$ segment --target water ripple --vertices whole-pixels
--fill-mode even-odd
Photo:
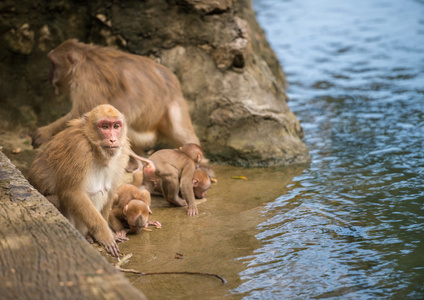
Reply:
[[[424,2],[411,0],[402,1],[390,0],[327,1],[297,0],[285,1],[253,0],[258,19],[281,61],[289,83],[290,106],[301,122],[312,157],[312,166],[287,187],[288,192],[267,205],[267,221],[259,225],[256,237],[263,244],[253,255],[242,258],[247,267],[240,275],[244,282],[231,293],[244,295],[246,299],[286,299],[325,298],[360,299],[397,298],[424,299],[424,202],[424,42]]]

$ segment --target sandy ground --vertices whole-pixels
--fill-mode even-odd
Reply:
[[[162,225],[161,229],[154,228],[150,231],[143,231],[139,234],[130,236],[130,241],[119,244],[122,254],[133,254],[132,258],[121,267],[147,272],[174,271],[189,271],[213,273],[223,277],[229,282],[223,285],[217,278],[197,275],[159,275],[145,276],[126,274],[132,283],[151,299],[220,299],[226,295],[230,298],[239,299],[243,295],[233,295],[230,291],[242,283],[239,273],[243,271],[248,258],[260,245],[255,236],[258,232],[257,225],[269,218],[273,213],[266,210],[266,204],[286,192],[285,188],[291,181],[293,177],[300,174],[304,168],[263,169],[243,168],[224,166],[213,166],[219,183],[214,183],[208,193],[206,199],[197,200],[199,216],[188,218],[185,207],[173,207],[160,197],[152,197],[152,214],[149,220],[158,220]],[[5,131],[0,132],[0,145],[3,151],[22,172],[24,176],[28,175],[29,167],[39,150],[33,150],[30,138],[24,128],[13,132]],[[95,245],[111,263],[117,263],[116,259],[105,254],[102,248]],[[127,174],[126,181],[130,181],[132,174]],[[240,175],[246,179],[239,179]]]

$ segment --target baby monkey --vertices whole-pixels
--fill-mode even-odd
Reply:
[[[193,188],[194,194],[197,199],[201,199],[205,197],[206,195],[207,190],[211,187],[211,180],[206,171],[199,168],[195,170],[193,177]]]
[[[109,216],[109,225],[116,233],[116,240],[123,241],[128,240],[125,228],[129,228],[128,233],[136,234],[149,225],[162,227],[158,221],[148,221],[149,215],[152,211],[150,209],[151,198],[150,193],[146,190],[142,190],[131,184],[122,184],[117,190],[112,209]]]

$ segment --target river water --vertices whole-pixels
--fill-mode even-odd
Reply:
[[[247,268],[239,274],[243,283],[231,291],[248,299],[294,299],[317,298],[354,299],[424,299],[424,2],[417,0],[346,0],[342,1],[290,0],[254,0],[253,4],[258,20],[281,63],[289,84],[290,107],[300,120],[305,133],[305,141],[312,155],[311,166],[288,184],[286,193],[266,205],[268,219],[260,224],[256,236],[261,245],[251,256],[242,257]]]
[[[161,197],[152,201],[153,219],[161,221],[162,228],[130,236],[130,241],[120,244],[121,253],[134,255],[124,266],[145,272],[192,271],[212,273],[225,277],[228,283],[224,285],[216,278],[203,276],[173,275],[141,276],[127,273],[130,281],[151,299],[311,299],[319,298],[342,299],[424,299],[424,0],[253,0],[258,20],[280,60],[288,81],[289,106],[300,120],[305,133],[305,140],[313,160],[309,167],[247,169],[214,165],[218,180],[208,192],[207,201],[199,200],[199,217],[187,218],[186,208],[170,207]],[[18,138],[2,132],[0,139],[3,150],[26,175],[35,154],[26,137]],[[18,146],[22,148],[21,154],[11,154]]]

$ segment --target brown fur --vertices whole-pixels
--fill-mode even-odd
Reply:
[[[200,199],[205,197],[206,196],[206,192],[211,186],[211,182],[210,178],[206,172],[202,169],[196,169],[193,176],[193,188],[195,196],[195,197]]]
[[[203,152],[202,148],[198,145],[193,143],[187,143],[180,147],[179,150],[185,153],[191,158],[193,159],[193,160],[196,164],[196,166],[200,163],[203,158]]]
[[[108,48],[81,43],[73,39],[65,42],[50,52],[49,57],[52,62],[49,78],[55,88],[56,92],[69,95],[72,105],[72,109],[68,114],[47,126],[39,128],[32,136],[32,145],[37,148],[63,129],[67,121],[80,116],[100,104],[111,104],[125,115],[129,127],[128,136],[137,152],[153,146],[159,133],[170,139],[176,146],[190,142],[199,144],[199,140],[194,132],[190,118],[187,104],[183,96],[178,79],[170,70],[146,57],[139,56]]]
[[[196,165],[196,168],[199,168],[203,170],[208,176],[210,178],[215,176],[215,173],[212,168],[208,163],[208,160],[204,158],[202,147],[198,145],[193,143],[187,143],[180,147],[179,146],[179,150],[185,153],[192,158]]]
[[[109,218],[109,226],[121,237],[126,237],[125,227],[129,227],[131,233],[138,233],[143,228],[148,226],[149,224],[148,220],[149,216],[151,199],[150,194],[147,190],[142,190],[131,184],[122,184],[117,190],[117,194]]]
[[[194,174],[193,181],[193,188],[195,197],[200,199],[206,197],[206,191],[210,188],[211,184],[211,177],[215,176],[215,174],[211,167],[206,163],[202,163],[204,162],[203,149],[198,145],[193,143],[189,143],[180,147],[179,150],[185,153],[192,158],[196,165],[196,170]]]
[[[198,213],[193,190],[193,185],[192,181],[195,168],[195,162],[186,154],[178,149],[163,149],[154,153],[150,156],[150,160],[155,164],[155,171],[153,175],[148,168],[144,168],[144,177],[143,186],[151,192],[155,189],[154,182],[157,186],[166,200],[171,203],[178,206],[184,206],[188,205],[188,215],[191,216],[197,215]],[[180,189],[183,199],[181,199],[179,195]]]
[[[52,202],[70,221],[83,235],[90,234],[113,255],[117,257],[119,250],[106,221],[108,217],[116,187],[120,182],[129,158],[129,145],[124,117],[119,111],[109,105],[103,105],[97,107],[81,118],[72,120],[67,128],[59,133],[47,144],[45,149],[38,155],[31,166],[29,174],[29,182]],[[123,127],[120,132],[119,140],[120,148],[112,151],[101,146],[102,138],[97,125],[98,121],[104,118],[122,120]]]
[[[140,187],[142,185],[143,181],[144,174],[142,169],[140,169],[133,172],[133,182],[132,180],[131,184],[137,187]]]

